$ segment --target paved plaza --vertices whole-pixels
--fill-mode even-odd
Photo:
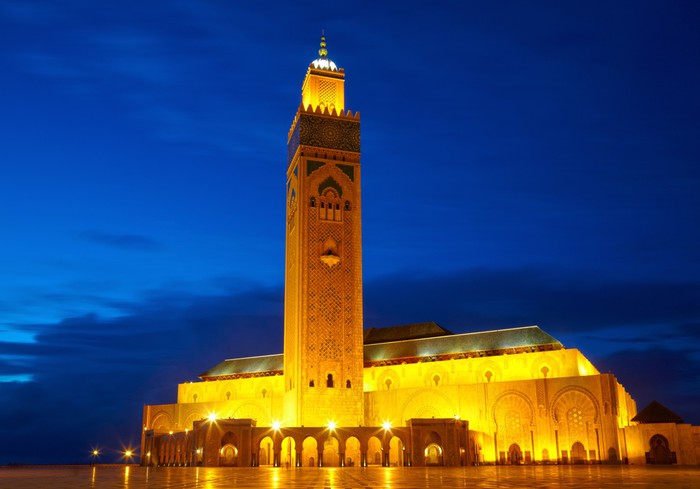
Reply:
[[[426,488],[517,488],[526,487],[549,488],[662,488],[667,489],[700,488],[700,467],[648,466],[594,466],[544,466],[440,468],[300,468],[168,468],[114,467],[0,468],[0,488],[25,489],[43,489],[115,488],[130,489],[192,488],[207,489],[232,488],[308,488],[331,489]]]

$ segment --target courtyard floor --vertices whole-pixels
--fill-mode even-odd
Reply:
[[[309,488],[332,489],[427,488],[514,488],[528,487],[547,488],[636,488],[662,488],[667,489],[700,488],[700,467],[648,466],[592,466],[544,466],[440,468],[385,468],[379,467],[357,468],[180,468],[104,467],[100,466],[33,468],[0,467],[0,488],[33,489],[127,488],[132,489],[188,488],[207,489],[232,488]]]

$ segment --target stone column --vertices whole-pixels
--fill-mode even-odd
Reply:
[[[273,466],[276,467],[280,467],[280,453],[277,449],[273,449]]]

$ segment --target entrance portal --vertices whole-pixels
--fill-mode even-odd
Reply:
[[[510,465],[520,465],[522,462],[522,453],[520,448],[518,444],[513,444],[509,447],[508,454],[508,460]]]
[[[582,443],[577,442],[573,444],[571,451],[571,463],[576,464],[582,464],[586,462],[586,454],[585,449]]]
[[[649,463],[654,464],[672,464],[674,463],[672,455],[668,445],[668,441],[664,436],[657,434],[652,437],[650,441]]]

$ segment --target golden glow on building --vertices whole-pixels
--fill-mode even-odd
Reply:
[[[675,458],[693,464],[700,462],[700,429],[675,422],[658,424],[658,412],[636,423],[637,405],[612,373],[601,374],[579,350],[568,349],[535,325],[456,335],[433,323],[363,330],[360,132],[359,113],[345,112],[344,71],[329,60],[324,37],[318,57],[308,68],[302,86],[302,100],[289,130],[286,180],[284,354],[224,360],[201,375],[202,381],[179,384],[176,404],[144,406],[142,453],[152,453],[147,464],[223,466],[335,466],[340,467],[498,464],[601,463],[645,463],[657,449],[656,460]]]
[[[324,112],[331,114],[341,114],[344,110],[345,105],[344,94],[344,70],[337,68],[334,62],[327,57],[328,52],[326,48],[325,37],[323,37],[319,51],[319,58],[313,61],[310,65],[302,86],[302,107],[308,110]]]

